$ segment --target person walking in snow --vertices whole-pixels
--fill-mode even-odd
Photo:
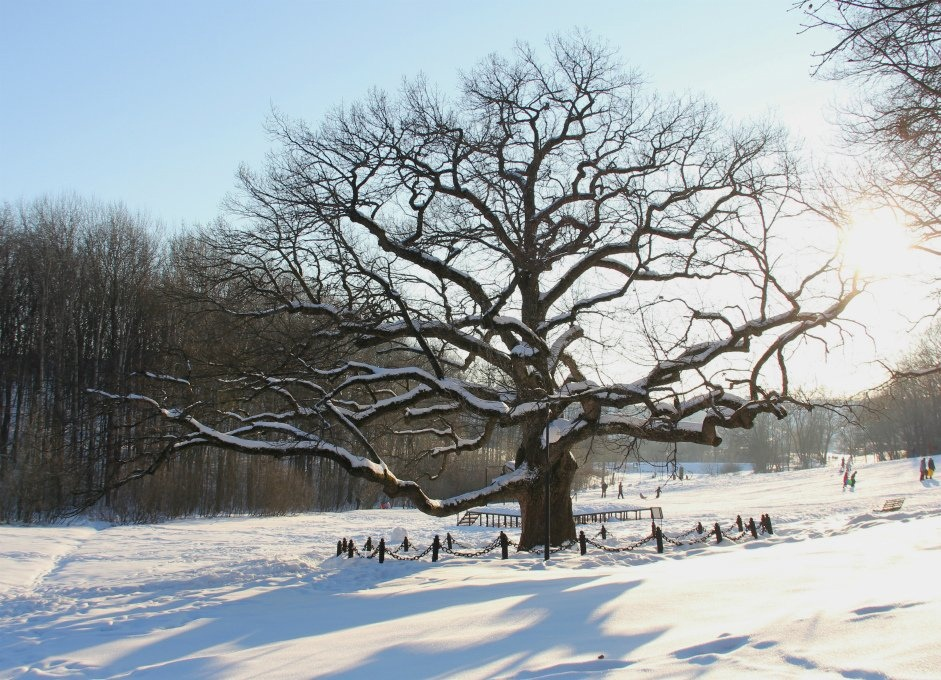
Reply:
[[[620,499],[624,499],[623,487],[623,483],[619,481],[618,486],[618,496],[616,496]]]
[[[601,497],[604,498],[606,497],[606,491],[608,486],[606,482],[602,480],[601,487]]]
[[[920,462],[920,474],[919,481],[924,481],[927,475],[927,470],[926,459],[922,458]]]
[[[656,498],[659,498],[661,494],[661,488],[659,485],[656,490]]]
[[[850,477],[849,482],[851,492],[854,492],[855,488],[856,480],[856,476],[857,472],[855,470]]]
[[[849,479],[849,475],[848,471],[844,471],[843,478],[843,491],[845,491]]]
[[[845,457],[841,457],[840,472],[843,472],[845,468]]]
[[[935,471],[935,465],[933,457],[929,457],[927,464],[927,476],[929,480],[932,479]]]

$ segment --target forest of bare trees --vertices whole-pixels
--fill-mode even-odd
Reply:
[[[143,455],[158,458],[165,444],[151,422],[123,406],[104,402],[88,393],[89,388],[126,392],[139,371],[180,369],[210,378],[225,357],[244,352],[254,337],[242,327],[218,323],[194,312],[190,287],[197,281],[198,249],[193,235],[164,240],[156,224],[119,206],[105,206],[72,196],[4,206],[0,212],[0,521],[43,521],[93,501],[87,494],[111,486],[110,480]],[[374,502],[380,493],[344,476],[328,461],[280,461],[252,459],[230,452],[208,459],[193,451],[129,486],[112,491],[96,501],[94,512],[104,517],[134,521],[161,517],[246,512],[276,513],[323,508],[333,509]],[[185,392],[185,385],[168,384],[166,389]],[[490,450],[491,463],[497,465],[503,458]]]

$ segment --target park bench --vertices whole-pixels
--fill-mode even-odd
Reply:
[[[877,512],[890,512],[900,510],[904,502],[905,498],[893,498],[885,500],[881,508],[873,509]]]
[[[581,513],[572,515],[576,524],[599,523],[604,523],[613,519],[620,520],[637,520],[642,519],[649,515],[652,520],[663,520],[662,508],[657,506],[645,508],[612,508]],[[520,516],[518,511],[489,511],[483,507],[466,511],[464,515],[459,517],[457,524],[461,526],[471,526],[475,525],[501,527],[520,527]]]
[[[503,512],[488,512],[485,510],[468,510],[458,521],[458,526],[470,526],[475,525],[499,527],[520,527],[520,514]]]

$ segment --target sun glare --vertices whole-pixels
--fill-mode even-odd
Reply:
[[[887,279],[900,277],[910,274],[915,261],[913,255],[911,234],[906,230],[897,214],[890,209],[884,208],[875,210],[862,210],[854,216],[843,237],[840,247],[844,269],[866,279]]]

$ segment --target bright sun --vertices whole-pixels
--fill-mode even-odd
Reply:
[[[882,208],[874,210],[862,210],[856,213],[843,236],[840,246],[844,270],[869,280],[901,277],[911,273],[916,263],[912,248],[912,236],[904,227],[898,215],[890,209]]]
[[[842,348],[842,359],[833,360],[825,375],[819,363],[814,369],[816,377],[829,389],[846,394],[879,384],[885,377],[877,361],[892,361],[909,349],[922,321],[938,308],[926,282],[936,275],[938,259],[914,248],[915,237],[905,226],[900,214],[886,208],[874,210],[859,209],[841,235],[838,252],[843,274],[857,276],[865,286],[865,293],[854,300],[848,308],[847,317],[865,328],[865,332]]]

